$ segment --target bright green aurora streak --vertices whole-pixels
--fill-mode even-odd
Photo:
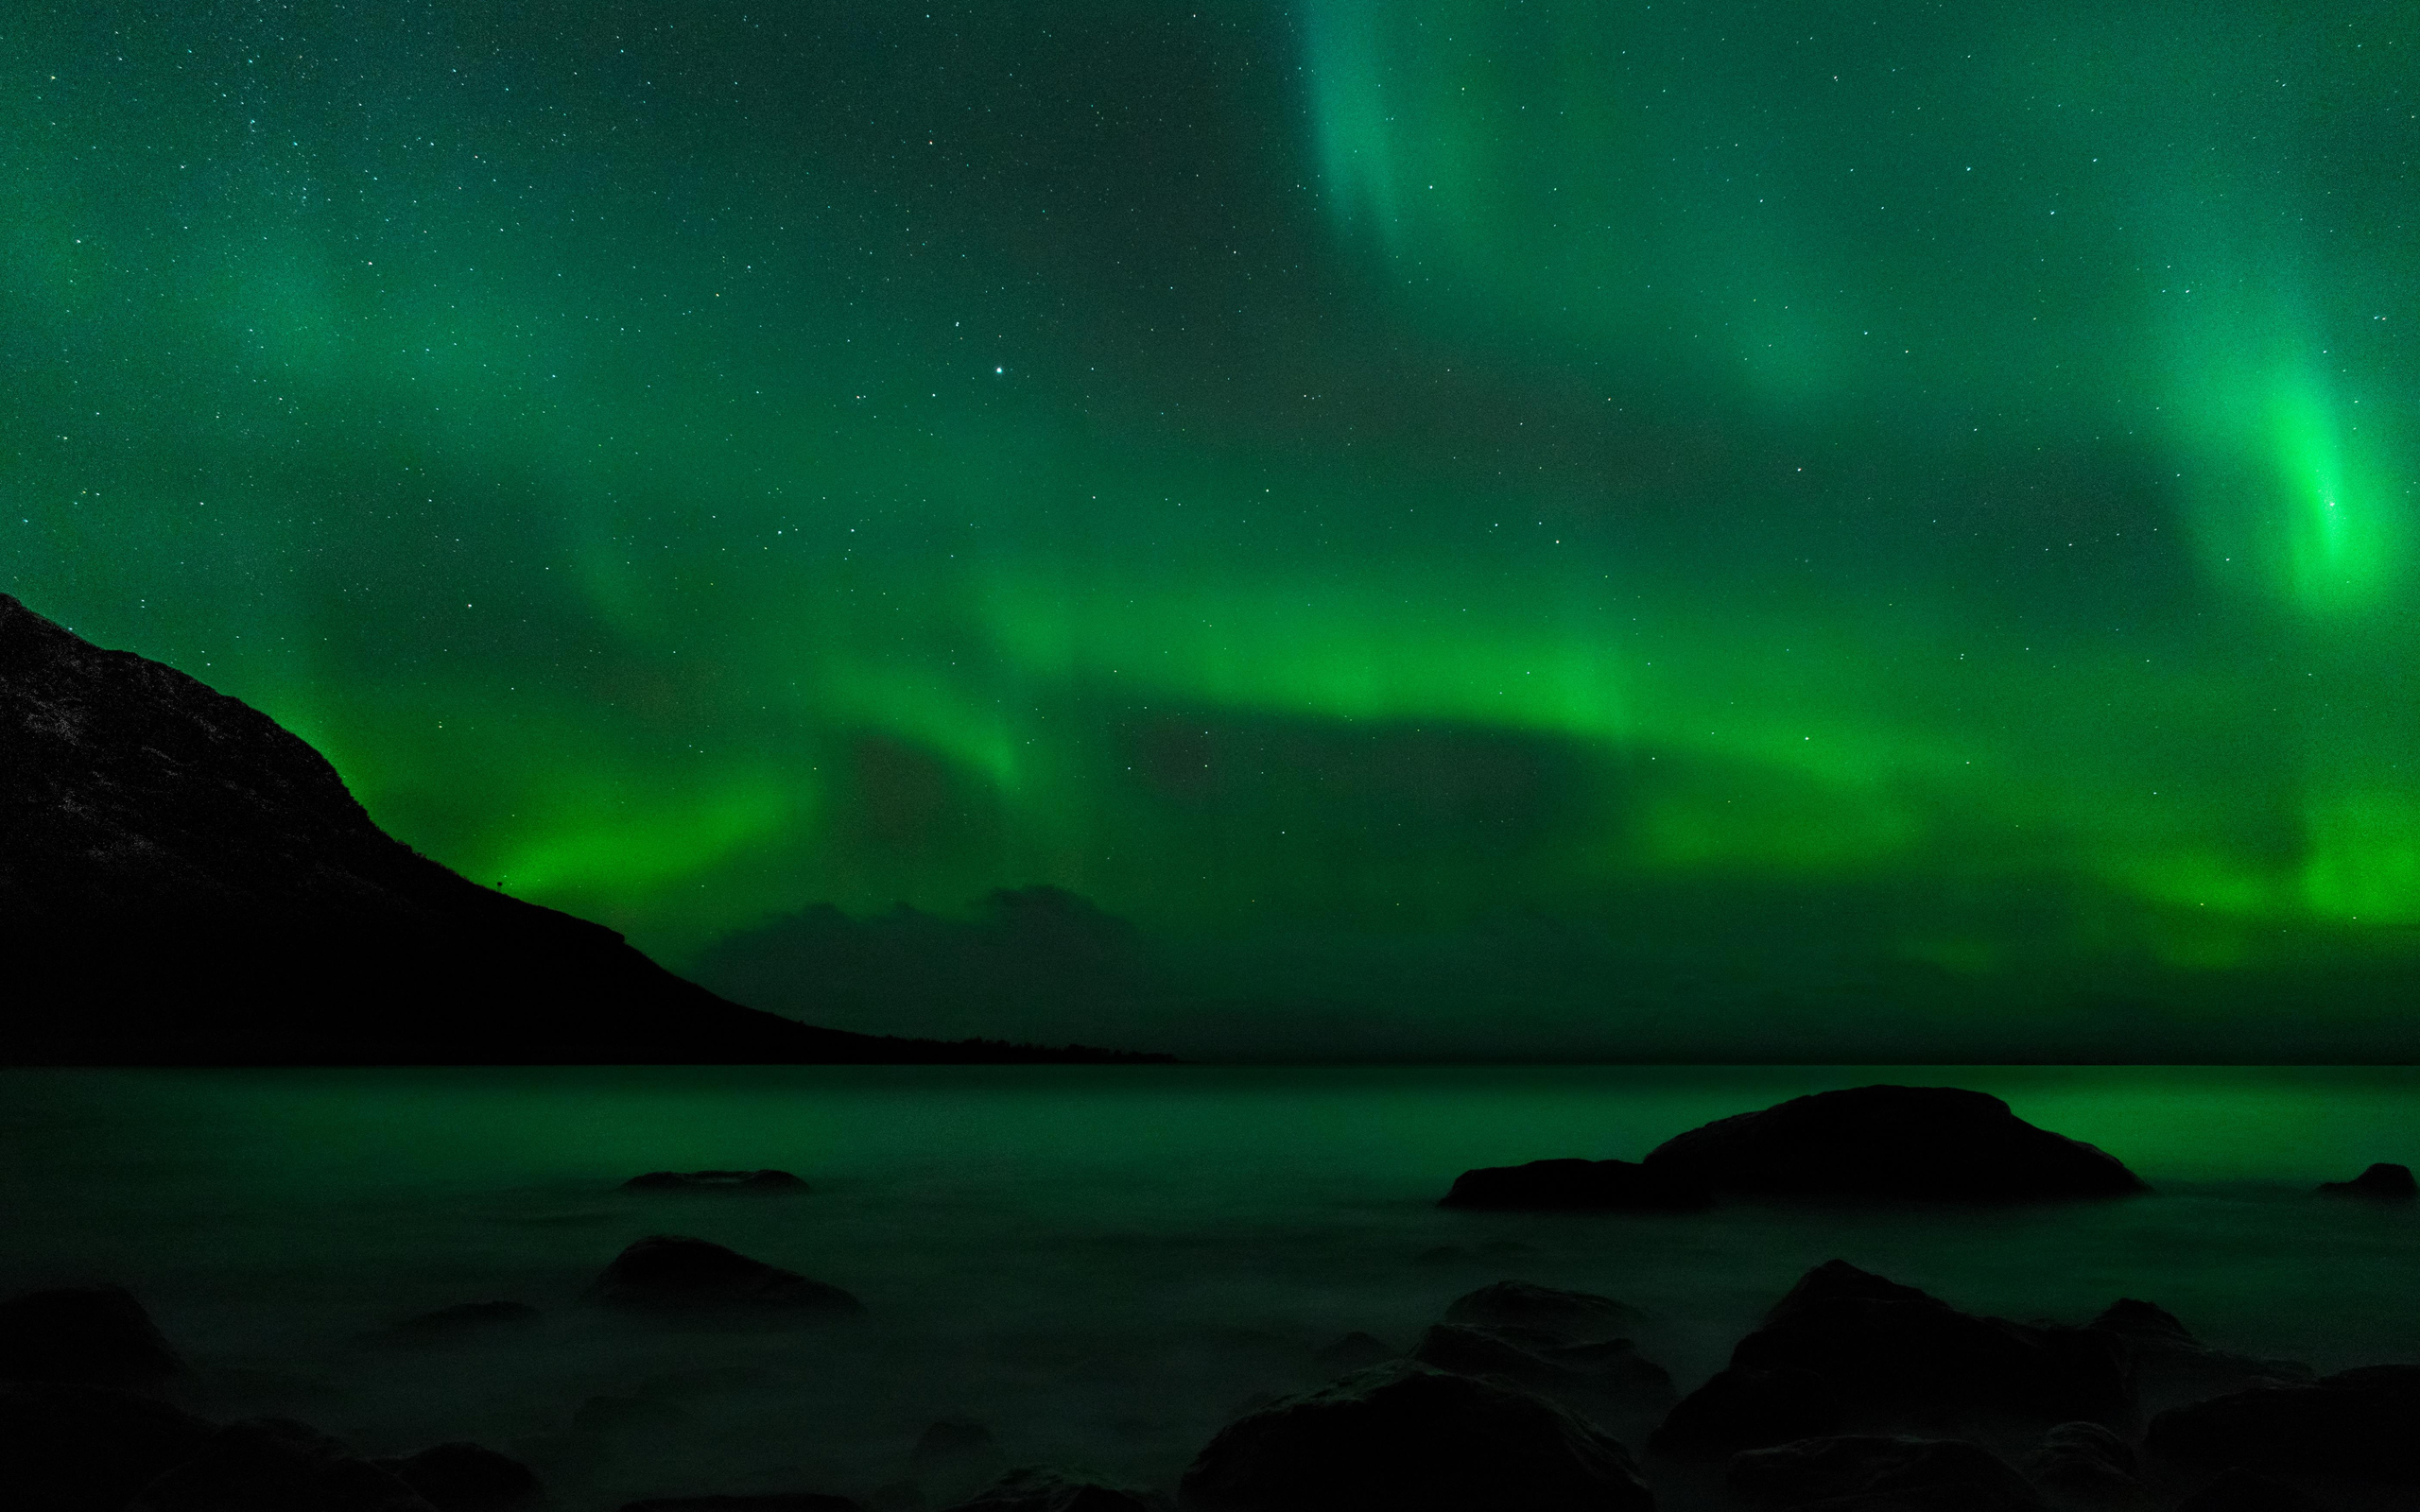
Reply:
[[[1185,1046],[1420,1053],[1933,1053],[2406,1056],[2420,915],[2418,625],[2420,27],[2409,7],[2327,3],[1764,6],[1326,0],[1282,5],[364,4],[57,7],[2,27],[0,585],[98,641],[156,655],[263,707],[322,747],[387,827],[467,874],[616,925],[678,968],[731,933],[813,903],[955,911],[993,887],[1065,886],[1201,963],[1216,991],[1115,1022],[995,1026]]]

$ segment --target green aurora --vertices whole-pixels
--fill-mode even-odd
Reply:
[[[1101,1021],[994,1025],[1239,1053],[2410,1057],[2420,957],[2420,12],[2390,4],[2031,5],[1063,0],[1016,7],[845,2],[118,4],[22,6],[0,31],[0,585],[95,641],[161,658],[263,708],[320,747],[389,830],[477,880],[613,924],[675,967],[808,904],[956,912],[994,887],[1063,886],[1183,954],[1197,988]]]

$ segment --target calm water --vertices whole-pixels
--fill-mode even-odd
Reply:
[[[1165,1488],[1217,1426],[1255,1397],[1318,1382],[1312,1350],[1355,1329],[1405,1348],[1455,1295],[1506,1276],[1609,1294],[1653,1312],[1640,1345],[1688,1387],[1719,1366],[1731,1342],[1806,1266],[1837,1255],[1982,1312],[2081,1320],[2121,1294],[2159,1300],[2210,1340],[2326,1366],[2420,1358],[2420,1213],[2309,1198],[2309,1187],[2382,1159],[2420,1164],[2420,1073],[2410,1069],[748,1069],[210,1073],[0,1072],[0,1286],[108,1279],[130,1284],[204,1371],[212,1412],[285,1412],[382,1453],[468,1436],[530,1458],[573,1512],[647,1494],[817,1488],[861,1496],[911,1476],[910,1447],[936,1418],[971,1417],[992,1427],[1011,1460],[1070,1462]],[[1459,1214],[1432,1206],[1460,1169],[1559,1155],[1634,1158],[1672,1132],[1804,1091],[1883,1080],[1973,1086],[2005,1096],[2023,1117],[2110,1149],[2162,1189],[2142,1201],[1993,1213],[1727,1209],[1684,1217]],[[618,1248],[648,1232],[692,1232],[855,1291],[872,1313],[862,1323],[741,1330],[691,1329],[594,1315],[576,1297]],[[439,1349],[396,1349],[358,1336],[415,1311],[494,1297],[536,1303],[546,1314],[532,1330]],[[816,1194],[772,1201],[622,1196],[615,1183],[646,1169],[770,1165],[798,1172]],[[947,1495],[950,1472],[927,1468],[926,1489]]]

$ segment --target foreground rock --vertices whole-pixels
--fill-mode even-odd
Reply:
[[[2178,1505],[2175,1512],[2331,1512],[2324,1503],[2299,1490],[2252,1471],[2232,1469]]]
[[[516,1512],[543,1500],[543,1488],[533,1471],[514,1459],[473,1443],[450,1442],[431,1447],[406,1457],[373,1460],[441,1512]]]
[[[1876,1086],[1802,1096],[1766,1109],[1723,1119],[1668,1140],[1646,1157],[1644,1172],[1675,1189],[1703,1188],[1738,1195],[1992,1202],[2120,1196],[2146,1192],[2149,1186],[2114,1158],[2087,1144],[2039,1128],[2018,1119],[1999,1098],[1962,1089]]]
[[[1822,1376],[1805,1367],[1785,1366],[1777,1368],[1730,1368],[1719,1372],[1675,1406],[1651,1436],[1648,1445],[1654,1452],[1683,1458],[1720,1458],[1741,1451],[1837,1433],[1845,1423],[1841,1400]]]
[[[1548,1401],[1487,1382],[1403,1363],[1374,1367],[1317,1391],[1283,1400],[1226,1426],[1202,1451],[1183,1477],[1177,1502],[1184,1512],[1336,1512],[1348,1508],[1385,1508],[1389,1512],[1649,1512],[1654,1503],[1620,1442]]]
[[[799,1195],[812,1192],[808,1184],[791,1173],[772,1168],[752,1171],[711,1170],[684,1173],[659,1170],[632,1177],[621,1184],[622,1191],[646,1193],[730,1194],[759,1195]]]
[[[1509,1167],[1475,1168],[1460,1175],[1440,1207],[1509,1211],[1679,1211],[1703,1208],[1712,1202],[1712,1194],[1702,1184],[1674,1179],[1669,1173],[1652,1172],[1636,1163],[1619,1160],[1590,1160],[1575,1158],[1544,1160]]]
[[[65,1383],[143,1391],[161,1390],[184,1372],[183,1363],[134,1297],[122,1287],[105,1285],[41,1290],[0,1302],[0,1379]]]
[[[1603,1296],[1548,1288],[1519,1280],[1504,1280],[1468,1293],[1449,1303],[1443,1315],[1448,1322],[1478,1328],[1530,1330],[1573,1343],[1611,1337],[1643,1318],[1638,1310]]]
[[[2381,1162],[2373,1164],[2350,1181],[2323,1183],[2317,1190],[2321,1194],[2402,1201],[2420,1199],[2420,1187],[2409,1166]]]
[[[659,1235],[634,1242],[610,1263],[590,1289],[590,1299],[609,1306],[648,1310],[768,1310],[838,1315],[863,1313],[862,1303],[841,1289],[747,1257],[721,1246],[694,1238]]]
[[[1409,1357],[1421,1364],[1466,1375],[1490,1377],[1553,1396],[1595,1398],[1634,1405],[1660,1407],[1673,1400],[1672,1382],[1663,1367],[1637,1355],[1630,1340],[1616,1340],[1566,1345],[1546,1335],[1520,1330],[1486,1330],[1442,1323],[1428,1329]]]
[[[2112,1335],[2094,1329],[2020,1324],[1965,1314],[1926,1294],[1835,1260],[1809,1270],[1772,1310],[1764,1325],[1737,1342],[1730,1362],[1734,1370],[1806,1370],[1821,1380],[1846,1408],[1882,1411],[1908,1420],[1932,1423],[1970,1414],[2003,1414],[2049,1423],[2078,1419],[2123,1423],[2130,1408],[2122,1345]]]
[[[218,1430],[199,1453],[151,1481],[127,1503],[125,1512],[437,1512],[433,1505],[389,1470],[352,1454],[340,1443],[297,1422],[266,1418],[235,1423]]]
[[[134,1493],[168,1469],[199,1454],[216,1433],[215,1425],[148,1397],[108,1388],[52,1383],[0,1382],[0,1505],[55,1512],[121,1512]]]
[[[2258,1386],[2161,1413],[2150,1424],[2145,1445],[2153,1454],[2187,1464],[2378,1480],[2400,1484],[2420,1483],[2420,1366],[2375,1366],[2349,1370],[2306,1383]]]
[[[2022,1464],[2026,1477],[2058,1507],[2082,1512],[2152,1512],[2153,1504],[2140,1479],[2135,1453],[2115,1433],[2098,1423],[2073,1422],[2054,1425]]]
[[[2048,1512],[2040,1496],[2022,1476],[1985,1449],[1961,1441],[1877,1435],[1847,1435],[1805,1440],[1740,1454],[1733,1462],[1727,1481],[1734,1494],[1761,1507],[1821,1508],[1823,1512]]]
[[[1162,1512],[1158,1503],[1141,1493],[1049,1468],[1028,1468],[1011,1471],[973,1498],[954,1504],[945,1512]]]
[[[858,1503],[843,1497],[812,1493],[776,1493],[756,1495],[711,1495],[651,1499],[626,1503],[619,1512],[864,1512]]]

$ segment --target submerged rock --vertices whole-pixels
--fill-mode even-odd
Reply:
[[[2150,1423],[2145,1447],[2163,1458],[2193,1464],[2374,1479],[2406,1484],[2420,1482],[2420,1366],[2395,1365],[2360,1367],[2304,1383],[2262,1385],[2160,1413]]]
[[[1373,1367],[1319,1390],[1282,1400],[1223,1428],[1199,1454],[1180,1484],[1178,1504],[1185,1512],[1336,1512],[1348,1508],[1385,1508],[1389,1512],[1651,1512],[1654,1503],[1623,1446],[1610,1435],[1539,1397],[1481,1380],[1402,1363]]]
[[[0,1379],[68,1383],[142,1391],[160,1390],[184,1372],[183,1363],[136,1298],[122,1286],[99,1285],[42,1290],[0,1301]]]
[[[1516,1166],[1471,1169],[1458,1177],[1440,1207],[1521,1211],[1593,1210],[1636,1211],[1685,1211],[1707,1206],[1713,1198],[1703,1184],[1674,1179],[1670,1174],[1651,1171],[1634,1162],[1567,1158],[1537,1160]]]
[[[2101,1424],[2079,1421],[2054,1425],[2022,1465],[2027,1477],[2058,1506],[2082,1512],[2151,1512],[2152,1503],[2139,1477],[2135,1452],[2114,1433]]]
[[[1546,1287],[1520,1280],[1503,1280],[1469,1293],[1449,1303],[1443,1315],[1448,1322],[1487,1329],[1515,1328],[1535,1331],[1571,1342],[1611,1337],[1644,1316],[1637,1310],[1607,1297]]]
[[[2119,1298],[2088,1325],[2120,1339],[2141,1404],[2148,1410],[2184,1400],[2195,1400],[2256,1385],[2308,1382],[2316,1374],[2308,1366],[2290,1361],[2260,1358],[2212,1348],[2196,1339],[2176,1317],[2155,1304],[2135,1298]]]
[[[1673,1398],[1670,1378],[1663,1367],[1638,1356],[1628,1339],[1565,1345],[1548,1335],[1526,1331],[1476,1329],[1449,1323],[1431,1326],[1409,1356],[1422,1364],[1467,1375],[1496,1377],[1513,1384],[1553,1394],[1602,1397],[1637,1404],[1661,1405]]]
[[[1921,1418],[1982,1411],[2056,1421],[2073,1420],[2123,1421],[2130,1407],[2122,1347],[2116,1337],[2099,1330],[2017,1323],[1965,1314],[1926,1294],[1835,1260],[1809,1270],[1770,1314],[1764,1325],[1737,1342],[1730,1361],[1734,1370],[1806,1370],[1820,1378],[1845,1407],[1888,1409]]]
[[[404,1319],[370,1336],[368,1341],[405,1344],[427,1344],[532,1323],[541,1317],[540,1310],[527,1303],[506,1300],[489,1300],[456,1304]]]
[[[719,1245],[689,1237],[658,1235],[640,1240],[624,1249],[590,1287],[591,1299],[606,1305],[635,1309],[762,1309],[843,1314],[863,1313],[862,1303],[842,1289],[753,1260]]]
[[[375,1460],[375,1464],[389,1470],[441,1512],[510,1512],[537,1503],[544,1496],[539,1480],[527,1467],[501,1453],[472,1443],[451,1442],[433,1446],[407,1456]]]
[[[945,1512],[1160,1512],[1155,1500],[1138,1492],[1049,1468],[1027,1468],[1011,1471],[971,1499],[954,1504]]]
[[[627,1192],[784,1195],[806,1194],[812,1190],[807,1183],[789,1172],[772,1169],[751,1171],[711,1170],[684,1173],[666,1171],[648,1172],[623,1182],[620,1189]]]
[[[2227,1471],[2178,1505],[2175,1512],[2330,1512],[2325,1504],[2295,1488],[2251,1471],[2238,1469]]]
[[[1845,1421],[1840,1400],[1821,1375],[1802,1367],[1722,1369],[1675,1405],[1649,1440],[1651,1451],[1678,1457],[1723,1457],[1740,1451],[1836,1433]]]
[[[55,1383],[0,1382],[0,1505],[42,1509],[45,1512],[120,1512],[138,1489],[168,1469],[200,1453],[216,1432],[216,1425],[151,1398],[111,1388]]]
[[[2360,1176],[2348,1181],[2324,1183],[2316,1190],[2322,1194],[2392,1200],[2412,1200],[2420,1197],[2420,1186],[2410,1168],[2401,1164],[2380,1162],[2372,1164]]]
[[[1739,1454],[1732,1463],[1727,1481],[1733,1493],[1757,1505],[1843,1512],[2046,1512],[2044,1502],[2024,1477],[1980,1446],[1961,1441],[1882,1435],[1843,1435],[1804,1440]]]
[[[234,1423],[218,1430],[197,1455],[152,1480],[128,1503],[124,1512],[437,1512],[431,1503],[388,1469],[353,1455],[342,1444],[302,1424],[283,1419],[262,1418]]]
[[[2119,1161],[2097,1148],[2025,1123],[1996,1097],[1964,1089],[1885,1086],[1817,1093],[1718,1121],[1667,1141],[1641,1162],[1647,1175],[1678,1189],[1700,1188],[1741,1195],[1994,1202],[2118,1196],[2147,1192],[2150,1187]]]
[[[1316,1352],[1313,1359],[1322,1369],[1340,1373],[1361,1369],[1399,1357],[1399,1351],[1369,1332],[1356,1332],[1341,1337]]]

